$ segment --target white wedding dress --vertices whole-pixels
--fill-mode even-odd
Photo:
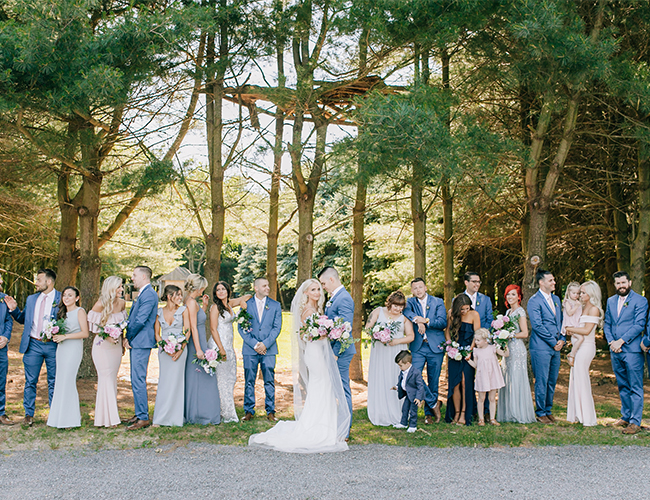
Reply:
[[[294,421],[281,421],[268,431],[250,436],[249,446],[263,448],[292,453],[315,453],[344,451],[349,448],[345,440],[349,430],[350,414],[335,359],[328,340],[305,342],[299,338],[297,326],[301,323],[295,321],[299,314],[292,303],[292,312],[294,316],[294,331],[292,335],[294,375]],[[303,286],[295,296],[302,294]]]
[[[237,377],[237,361],[233,343],[233,323],[235,316],[229,311],[225,311],[224,316],[220,316],[217,328],[222,344],[226,352],[227,361],[219,364],[216,369],[216,374],[220,397],[222,422],[226,423],[239,421],[235,408],[234,397],[234,389]],[[208,348],[216,349],[216,344],[210,335],[208,342]]]

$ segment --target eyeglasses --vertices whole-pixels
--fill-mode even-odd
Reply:
[[[481,281],[479,280],[471,280],[468,282],[476,284],[481,284]]]

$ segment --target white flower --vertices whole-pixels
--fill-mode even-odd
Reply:
[[[459,353],[457,353],[455,357],[454,356],[455,361],[461,361],[463,359],[461,354]]]

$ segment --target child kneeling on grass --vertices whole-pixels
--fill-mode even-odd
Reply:
[[[408,428],[407,432],[411,433],[417,431],[417,417],[418,407],[422,407],[424,403],[425,391],[424,384],[421,373],[417,370],[412,368],[412,354],[407,350],[403,350],[396,355],[395,361],[401,369],[398,379],[397,386],[392,387],[392,390],[397,390],[399,399],[405,398],[402,408],[402,416],[400,424],[394,425],[394,428],[401,429]]]

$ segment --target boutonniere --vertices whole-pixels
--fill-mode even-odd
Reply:
[[[269,310],[269,306],[267,305],[265,305],[265,310]]]
[[[328,300],[326,304],[327,309],[328,308],[332,306],[332,301],[330,300]]]
[[[428,304],[426,307],[427,312],[429,310],[430,308],[430,307]]]
[[[627,307],[629,306],[629,302],[625,301],[627,302],[624,302],[623,307]]]
[[[479,306],[480,304],[480,303],[477,299],[476,306]]]

